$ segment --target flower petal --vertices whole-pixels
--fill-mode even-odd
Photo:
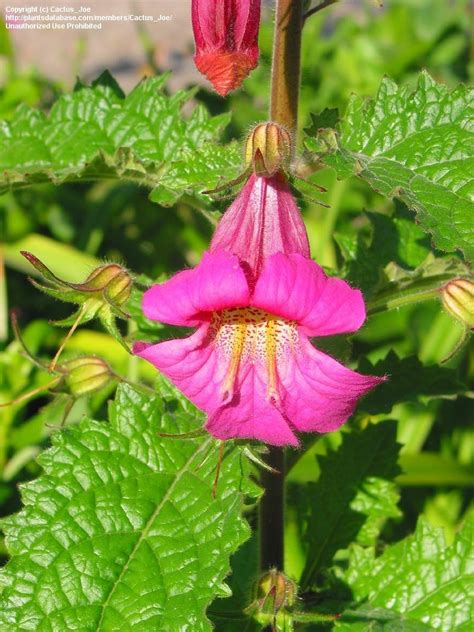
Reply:
[[[249,300],[249,290],[247,280],[236,256],[220,251],[212,253],[205,253],[200,263],[196,268],[178,273],[168,281],[154,286],[144,294],[142,307],[146,316],[151,319],[174,325],[185,326],[196,326],[206,320],[205,313],[232,307],[247,305]]]
[[[272,445],[298,445],[298,441],[284,417],[270,400],[269,402],[266,397],[266,382],[265,377],[256,365],[247,362],[239,371],[238,386],[231,401],[217,409],[210,417],[205,428],[215,437],[223,440],[235,438],[241,438],[256,439]]]
[[[144,347],[139,344],[134,346],[134,353],[151,363],[173,382],[196,406],[208,412],[217,409],[222,402],[222,396],[220,392],[220,386],[225,376],[225,366],[220,365],[213,342],[208,333],[208,325],[202,325],[197,332],[186,338],[167,341],[154,345]]]
[[[321,336],[352,332],[360,328],[365,319],[365,306],[361,291],[353,289],[344,281],[340,279],[327,277],[321,268],[313,261],[298,254],[286,255],[279,253],[267,258],[256,285],[252,300],[253,305],[273,314],[295,321],[303,328],[304,333],[311,336]]]
[[[365,376],[348,369],[329,356],[316,349],[306,338],[301,338],[298,350],[278,366],[281,402],[282,408],[294,427],[299,431],[310,432],[328,432],[337,429],[348,419],[355,409],[358,399],[385,379],[384,377]]]
[[[309,257],[310,252],[306,230],[302,217],[284,177],[280,172],[271,177],[251,175],[235,200],[221,218],[212,239],[210,251],[223,250],[233,253],[249,266],[255,277],[259,275],[266,258],[279,252],[287,254],[296,253]]]
[[[195,405],[209,414],[209,419],[205,428],[218,439],[246,438],[257,439],[273,445],[298,445],[297,440],[284,417],[273,404],[266,399],[266,379],[261,366],[259,370],[250,362],[243,363],[239,370],[233,396],[229,402],[225,403],[222,385],[226,377],[228,366],[228,360],[219,354],[210,335],[208,326],[204,325],[194,334],[185,339],[173,340],[149,346],[139,343],[135,345],[134,352],[150,362],[172,381]]]

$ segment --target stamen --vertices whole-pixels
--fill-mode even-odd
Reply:
[[[276,366],[277,352],[277,321],[274,319],[269,319],[267,323],[266,332],[266,362],[268,379],[266,396],[268,400],[275,399],[277,402],[279,398],[277,386],[277,370]]]
[[[222,392],[224,400],[229,400],[233,397],[235,382],[240,362],[244,347],[246,334],[246,327],[245,323],[237,323],[234,328],[232,342],[232,352],[230,361],[226,376],[222,388]]]
[[[211,332],[219,349],[224,356],[228,358],[228,364],[221,391],[224,402],[230,400],[233,396],[239,371],[242,361],[261,364],[266,369],[267,381],[266,396],[268,400],[279,401],[278,377],[278,361],[287,355],[296,351],[298,340],[297,323],[276,316],[255,307],[226,309],[214,314],[211,326]]]

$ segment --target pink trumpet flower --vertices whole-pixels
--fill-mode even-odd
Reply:
[[[259,55],[258,42],[258,33],[260,21],[260,10],[261,0],[192,0],[192,21],[196,50],[194,58],[198,70],[209,79],[218,93],[222,96],[226,96],[229,92],[239,87],[242,82],[252,69],[256,67]]]
[[[173,325],[195,327],[198,331],[186,338],[166,341],[158,344],[136,343],[134,352],[150,362],[164,374],[198,407],[208,414],[206,430],[218,439],[249,438],[275,445],[299,445],[294,431],[321,433],[335,430],[345,422],[352,413],[359,398],[385,378],[361,375],[345,367],[312,345],[307,337],[355,332],[365,320],[365,308],[362,294],[340,279],[327,277],[319,266],[301,253],[276,253],[262,259],[254,282],[249,282],[246,266],[238,256],[215,248],[212,253],[206,253],[197,268],[178,273],[167,282],[153,287],[144,294],[143,309],[146,317]]]
[[[282,172],[280,171],[269,177],[261,176],[252,173],[240,193],[222,217],[217,227],[211,242],[210,251],[224,250],[237,256],[249,272],[249,280],[254,281],[259,275],[265,260],[271,255],[281,252],[287,254],[298,253],[309,258],[310,252],[306,229],[301,215]]]

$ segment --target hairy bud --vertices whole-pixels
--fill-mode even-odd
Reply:
[[[84,293],[90,293],[97,299],[104,299],[113,306],[119,307],[126,303],[130,297],[132,285],[132,280],[130,275],[124,268],[117,264],[114,263],[101,266],[92,272],[83,284],[67,284],[72,288]]]
[[[271,569],[260,577],[255,586],[255,598],[252,607],[262,614],[269,614],[274,615],[285,609],[292,608],[296,602],[297,592],[296,584],[283,573],[275,569]]]
[[[73,397],[77,398],[85,395],[89,395],[103,388],[115,378],[113,371],[103,359],[93,356],[84,356],[65,361],[57,369],[65,374],[65,383]]]
[[[286,129],[275,123],[269,122],[257,125],[247,137],[245,149],[245,161],[247,167],[252,167],[254,172],[258,175],[272,177],[278,170],[288,168],[291,155],[291,135]]]
[[[125,319],[129,317],[123,309],[131,294],[133,281],[129,272],[123,267],[115,263],[101,265],[88,275],[83,283],[72,283],[59,278],[41,261],[34,254],[27,252],[21,253],[42,276],[42,282],[30,278],[34,286],[50,296],[60,300],[78,305],[79,309],[69,317],[54,323],[59,326],[72,327],[53,361],[51,367],[53,369],[65,344],[78,325],[88,322],[97,316],[105,329],[129,351],[117,327],[115,319],[120,318]]]
[[[474,329],[474,281],[466,278],[458,278],[449,282],[442,288],[441,293],[442,301],[445,308],[450,314],[465,325],[468,329]]]

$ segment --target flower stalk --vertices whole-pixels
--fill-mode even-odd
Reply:
[[[278,0],[276,10],[272,65],[271,88],[270,120],[285,127],[292,136],[291,148],[294,153],[296,142],[300,79],[301,42],[303,23],[303,0]],[[284,514],[285,492],[285,449],[271,446],[267,460],[268,465],[279,473],[274,473],[267,471],[262,472],[261,482],[265,491],[260,504],[260,567],[263,573],[273,567],[279,570],[284,570]]]
[[[303,22],[303,0],[277,0],[272,66],[270,117],[272,121],[285,127],[295,138],[297,130],[297,126],[300,80],[301,41]]]
[[[380,313],[397,309],[423,301],[439,299],[443,287],[453,279],[453,272],[436,275],[416,280],[401,287],[396,288],[390,287],[374,297],[367,303],[367,314],[370,316]]]

